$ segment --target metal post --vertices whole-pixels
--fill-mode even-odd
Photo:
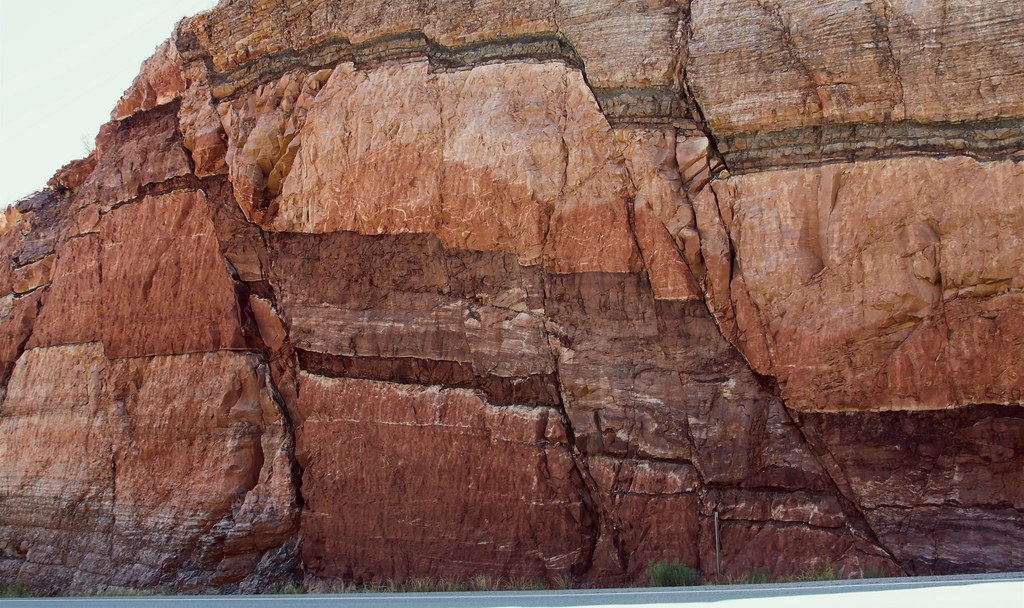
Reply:
[[[720,584],[720,572],[721,568],[720,547],[719,522],[719,515],[716,509],[714,513],[715,550],[716,556],[716,584]]]

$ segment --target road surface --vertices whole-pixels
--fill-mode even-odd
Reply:
[[[332,595],[194,596],[159,596],[3,599],[0,606],[15,608],[232,608],[244,606],[298,608],[539,608],[601,608],[640,606],[669,608],[683,605],[722,608],[880,608],[891,606],[902,608],[991,607],[1024,608],[1024,573],[1009,574],[877,579],[767,585],[713,585],[697,587],[506,592],[426,593],[359,593]]]

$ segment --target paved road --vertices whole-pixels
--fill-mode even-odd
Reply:
[[[148,608],[230,608],[246,606],[281,606],[287,608],[501,608],[510,607],[533,608],[645,606],[705,605],[717,608],[762,607],[849,607],[866,608],[927,606],[931,608],[962,606],[1024,608],[1024,573],[1011,574],[878,579],[773,585],[742,585],[665,588],[553,591],[401,594],[363,593],[335,595],[217,596],[174,596],[91,598],[37,598],[0,600],[4,608],[126,608],[130,606]]]

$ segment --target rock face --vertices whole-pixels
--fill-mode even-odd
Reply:
[[[258,590],[298,580],[365,584],[416,577],[501,577],[594,585],[644,581],[651,562],[678,559],[713,579],[717,531],[724,578],[766,567],[778,577],[830,565],[845,576],[1024,569],[1024,409],[1024,242],[1024,70],[1023,19],[1010,1],[953,3],[756,1],[364,2],[225,0],[213,11],[182,21],[117,105],[91,156],[59,171],[46,190],[19,202],[0,219],[0,578],[49,593],[140,588]]]

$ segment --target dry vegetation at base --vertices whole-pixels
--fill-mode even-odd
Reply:
[[[0,598],[32,597],[34,595],[23,582],[18,581],[8,584],[0,584]]]
[[[570,575],[558,575],[547,581],[514,576],[497,578],[479,575],[466,579],[453,579],[442,577],[415,577],[400,581],[391,581],[359,586],[343,581],[318,580],[308,583],[287,583],[268,588],[261,594],[269,595],[381,593],[427,593],[446,592],[563,590],[579,588],[579,582]],[[767,567],[751,569],[743,574],[723,580],[721,584],[762,584],[825,581],[846,578],[841,570],[837,571],[831,562],[824,562],[799,574],[776,578]],[[694,586],[706,583],[699,572],[676,560],[651,563],[648,572],[648,587]],[[100,591],[85,595],[99,597],[120,597],[162,595],[174,595],[175,591],[163,589],[118,589]],[[18,581],[8,584],[0,584],[0,598],[32,597],[37,596],[23,582]],[[862,573],[862,578],[878,578],[884,575],[880,571],[868,570]]]
[[[572,589],[577,587],[577,581],[569,575],[557,575],[549,581],[514,576],[496,578],[483,575],[479,575],[466,579],[453,579],[442,577],[415,577],[400,581],[389,581],[364,585],[357,585],[340,581],[316,581],[309,584],[292,584],[267,590],[265,594],[324,593],[419,593],[442,592],[487,591],[522,591],[556,589]]]

